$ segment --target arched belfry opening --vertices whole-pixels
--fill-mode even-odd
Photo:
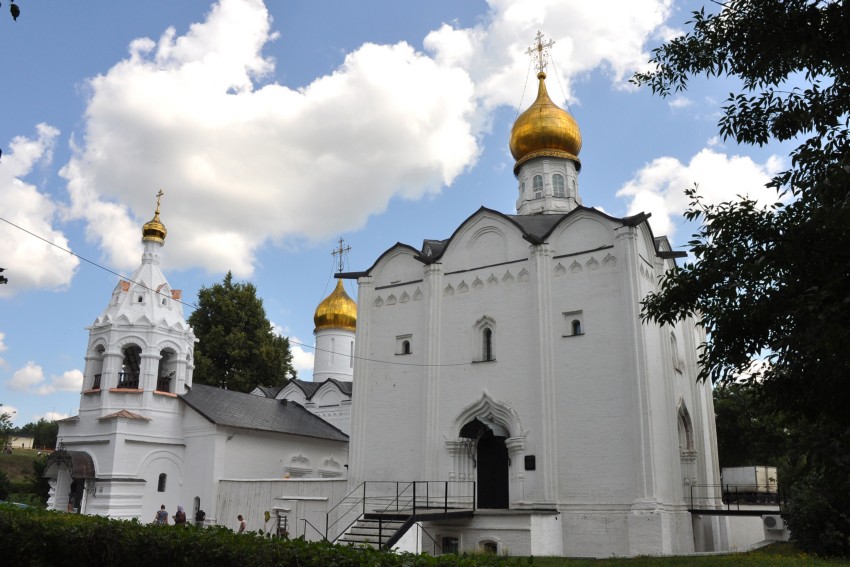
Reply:
[[[509,434],[505,428],[494,422],[476,417],[462,427],[459,435],[466,443],[469,458],[473,461],[475,472],[477,508],[500,509],[505,509],[509,507],[509,474],[510,460],[506,443]]]

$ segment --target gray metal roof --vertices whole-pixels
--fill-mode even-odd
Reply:
[[[284,400],[276,400],[254,395],[230,391],[207,385],[195,384],[189,392],[179,397],[193,409],[211,422],[218,425],[304,436],[339,441],[348,441],[348,436],[337,428],[311,413],[298,403]]]
[[[333,378],[329,378],[322,382],[304,381],[299,379],[295,379],[290,382],[300,388],[305,395],[306,399],[311,399],[315,394],[325,383],[330,382],[336,385],[339,390],[344,394],[350,396],[352,395],[352,382],[339,380]]]
[[[264,396],[268,398],[276,398],[278,394],[283,388],[285,386],[257,386],[257,389],[261,391]]]

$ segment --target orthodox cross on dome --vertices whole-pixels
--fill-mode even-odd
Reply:
[[[544,41],[544,37],[542,33],[538,31],[535,38],[535,45],[527,49],[526,54],[534,58],[535,60],[535,66],[538,72],[545,72],[546,67],[550,56],[549,50],[556,43],[552,40]]]
[[[341,273],[344,268],[344,254],[350,251],[352,247],[344,245],[344,241],[341,237],[338,242],[338,247],[332,252],[332,256],[337,257],[338,255],[338,272]]]
[[[164,192],[160,188],[157,194],[156,193],[157,201],[156,212],[158,215],[160,207],[160,202],[161,198],[164,194]]]

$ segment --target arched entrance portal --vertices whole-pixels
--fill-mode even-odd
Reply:
[[[464,426],[460,432],[460,437],[466,439],[476,471],[477,501],[478,508],[501,509],[509,508],[509,455],[505,441],[509,434],[499,425],[492,422],[486,423],[477,417]]]

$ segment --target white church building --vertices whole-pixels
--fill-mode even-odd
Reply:
[[[90,332],[79,415],[60,421],[61,449],[52,455],[48,473],[54,478],[52,508],[148,521],[162,503],[171,511],[181,502],[189,515],[203,507],[207,523],[229,524],[235,500],[259,515],[261,510],[287,511],[300,523],[298,498],[312,503],[312,522],[330,510],[337,523],[327,534],[302,532],[309,539],[325,536],[439,553],[484,550],[515,555],[624,556],[727,550],[726,520],[690,510],[691,487],[699,487],[702,508],[720,508],[719,478],[711,385],[697,380],[697,347],[706,339],[692,319],[668,328],[640,320],[641,302],[680,255],[652,231],[644,214],[620,218],[583,206],[578,187],[581,135],[574,118],[549,99],[541,57],[537,100],[515,120],[510,139],[517,193],[515,215],[481,207],[450,235],[415,246],[395,244],[364,271],[338,274],[337,288],[317,307],[314,382],[294,380],[282,388],[257,388],[250,396],[192,383],[194,334],[184,318],[179,291],[171,288],[159,268],[159,253],[167,235],[158,213],[143,228],[143,263],[128,281],[120,281]],[[404,513],[383,514],[368,498],[386,498]],[[357,280],[356,304],[345,292],[341,279]],[[358,504],[347,512],[336,506],[347,492]]]
[[[583,205],[578,189],[580,131],[572,116],[549,100],[541,68],[537,100],[514,122],[510,142],[517,182],[516,215],[483,208],[470,215],[447,239],[425,240],[420,248],[398,243],[390,248],[365,271],[341,275],[359,282],[350,452],[350,487],[364,481],[420,480],[417,499],[438,488],[424,481],[452,481],[455,495],[464,493],[464,483],[475,482],[475,512],[463,518],[426,520],[420,523],[443,549],[466,551],[484,549],[516,555],[629,556],[641,554],[673,554],[726,549],[725,522],[715,517],[695,515],[688,511],[689,486],[719,483],[711,385],[697,380],[697,347],[705,338],[692,319],[670,328],[641,321],[641,301],[676,260],[666,238],[654,236],[644,214],[619,219]],[[719,494],[707,504],[720,505]]]
[[[59,421],[59,449],[50,456],[46,474],[52,478],[53,487],[49,507],[59,510],[149,521],[163,504],[171,514],[182,504],[191,520],[202,509],[207,523],[234,524],[236,513],[221,516],[218,509],[224,503],[219,490],[223,481],[293,478],[345,479],[349,436],[329,420],[322,419],[298,403],[229,391],[193,382],[193,356],[195,337],[184,317],[180,291],[172,289],[160,269],[159,253],[168,231],[159,219],[159,201],[153,219],[144,225],[142,235],[144,250],[141,264],[129,279],[118,282],[106,308],[90,327],[79,415]]]

